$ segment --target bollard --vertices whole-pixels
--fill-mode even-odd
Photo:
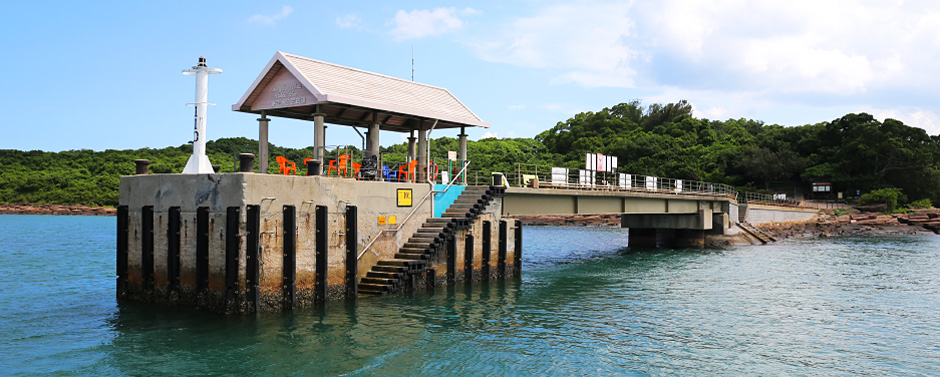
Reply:
[[[255,155],[251,153],[239,153],[239,172],[244,172],[249,173],[254,171],[254,163]]]
[[[168,209],[167,246],[167,254],[166,267],[168,287],[167,288],[167,294],[168,298],[174,294],[178,293],[180,278],[180,255],[181,239],[180,235],[181,223],[181,214],[180,207],[175,206]]]
[[[239,235],[240,217],[240,206],[229,206],[226,211],[225,250],[225,284],[226,288],[225,293],[226,307],[233,300],[238,289],[239,259],[240,239]]]
[[[464,270],[465,282],[469,284],[469,283],[473,282],[473,263],[474,241],[473,235],[468,233],[465,238],[465,255]]]
[[[149,169],[150,161],[146,159],[137,159],[134,161],[136,165],[136,174],[139,175],[144,175],[149,174]]]
[[[214,173],[218,173],[220,169],[220,165],[217,165],[213,164],[212,166],[211,164]]]
[[[345,257],[346,269],[345,283],[346,287],[346,299],[356,299],[358,288],[358,267],[358,257],[357,206],[346,206],[345,219],[346,259]]]
[[[143,289],[146,294],[152,293],[154,281],[154,257],[153,210],[153,206],[143,206],[141,213],[141,235],[142,269]]]
[[[196,232],[196,292],[197,296],[208,289],[209,273],[209,207],[197,207]]]
[[[314,159],[306,160],[307,172],[306,176],[316,176],[321,175],[322,169],[322,161]]]
[[[315,239],[315,272],[314,295],[314,303],[318,305],[325,303],[326,297],[328,262],[328,206],[317,205],[315,209],[315,226],[316,230]]]
[[[129,224],[128,205],[119,205],[117,208],[117,243],[116,247],[117,251],[116,261],[117,285],[117,298],[121,299],[125,297],[127,292],[128,254],[128,244]]]
[[[490,277],[490,269],[491,245],[491,221],[483,221],[483,225],[482,256],[481,260],[482,264],[481,273],[481,277],[483,281],[488,281]]]
[[[282,266],[284,306],[288,309],[293,310],[296,306],[296,211],[295,206],[291,205],[283,205],[283,268]]]
[[[247,205],[246,228],[246,285],[249,295],[249,303],[256,314],[260,311],[260,262],[260,205]]]

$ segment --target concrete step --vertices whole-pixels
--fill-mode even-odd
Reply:
[[[400,253],[396,253],[394,257],[398,259],[413,260],[423,260],[428,259],[428,255],[421,253],[423,254],[404,253],[398,252]]]
[[[385,294],[393,287],[384,285],[370,284],[362,284],[360,283],[358,287],[358,292],[361,294],[365,294],[380,295]]]
[[[408,246],[410,247],[402,247],[399,251],[399,252],[415,254],[425,254],[429,253],[429,247],[412,247]]]
[[[374,278],[366,277],[361,279],[360,286],[364,285],[385,286],[392,287],[398,284],[399,279],[395,278],[396,279],[380,278]]]
[[[402,274],[408,270],[404,267],[398,266],[393,266],[377,265],[372,267],[372,271],[379,272],[395,273]]]
[[[405,274],[397,272],[385,272],[375,271],[371,271],[367,273],[366,277],[373,278],[396,279],[400,279]]]
[[[376,263],[380,266],[399,266],[406,267],[410,269],[416,267],[426,264],[421,261],[412,260],[394,259],[388,260],[382,260]]]

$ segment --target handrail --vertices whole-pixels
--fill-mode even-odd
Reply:
[[[387,233],[396,233],[400,231],[406,223],[417,211],[421,206],[432,194],[445,192],[450,188],[460,175],[464,173],[470,164],[470,161],[465,161],[464,167],[457,173],[452,181],[441,191],[431,189],[421,200],[399,225],[396,229],[385,229],[379,232],[363,249],[357,256],[357,262],[363,256],[382,234]]]

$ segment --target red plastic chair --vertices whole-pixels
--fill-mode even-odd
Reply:
[[[328,176],[333,170],[337,171],[338,176],[341,171],[344,175],[347,170],[346,165],[349,158],[349,154],[342,154],[338,156],[338,160],[331,160],[329,164],[328,171]]]
[[[282,156],[276,156],[276,160],[280,167],[280,171],[279,174],[286,175],[290,174],[292,171],[296,176],[296,164],[288,160]],[[289,163],[290,167],[287,166]]]
[[[407,181],[410,179],[414,179],[415,173],[415,169],[417,165],[417,160],[412,160],[406,164],[399,167],[399,181],[400,183],[403,177]]]
[[[352,163],[352,166],[354,170],[354,178],[355,176],[357,180],[360,180],[359,175],[361,168],[362,165],[358,163]]]

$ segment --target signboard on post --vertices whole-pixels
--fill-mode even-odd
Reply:
[[[457,152],[455,151],[448,151],[448,160],[452,161],[456,161],[457,159]]]

